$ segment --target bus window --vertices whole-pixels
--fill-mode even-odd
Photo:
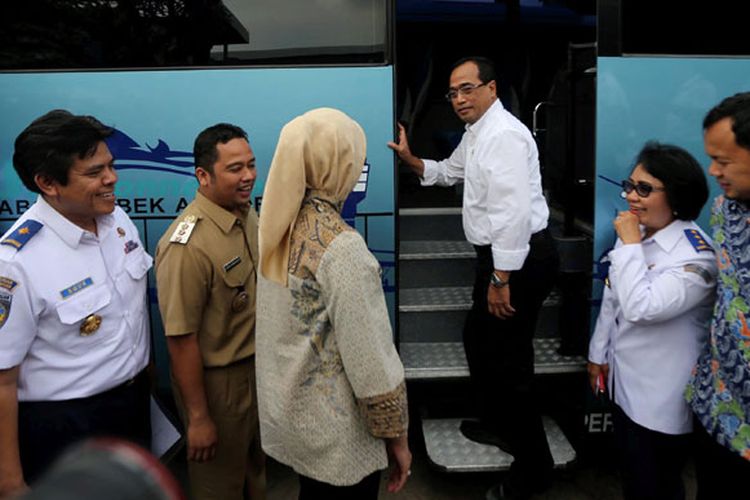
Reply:
[[[282,62],[362,62],[385,63],[387,40],[387,0],[286,0],[282,2],[275,0],[225,0],[226,5],[249,30],[249,43],[213,47],[211,54],[212,61],[230,64],[256,63],[265,61]]]
[[[389,12],[392,0],[215,0],[174,0],[167,2],[152,0],[30,0],[0,2],[0,70],[41,70],[178,67],[235,66],[266,64],[383,64],[389,61]]]

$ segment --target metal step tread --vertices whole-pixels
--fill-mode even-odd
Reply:
[[[483,472],[508,470],[513,460],[512,456],[502,451],[498,447],[473,442],[464,437],[460,431],[460,423],[463,419],[423,419],[422,426],[427,454],[433,464],[446,472]],[[563,468],[571,464],[576,458],[576,453],[562,431],[553,419],[544,415],[542,418],[555,468]]]
[[[400,346],[400,355],[405,371],[406,380],[428,380],[454,378],[469,378],[469,370],[462,342],[402,342]],[[586,370],[586,361],[583,356],[565,356],[558,354],[557,350],[560,345],[560,338],[534,338],[535,358],[535,374],[554,374],[582,372]]]
[[[399,216],[412,216],[417,217],[439,215],[458,215],[462,214],[462,207],[424,207],[420,208],[399,208],[398,213]]]
[[[432,287],[410,288],[400,288],[398,312],[421,312],[470,310],[472,303],[472,287]],[[560,297],[557,291],[553,290],[545,300],[543,307],[551,307],[559,304]]]
[[[402,240],[399,249],[399,260],[423,260],[446,259],[472,259],[476,257],[476,253],[472,245],[468,241],[450,240],[424,240],[416,241]]]
[[[401,288],[399,296],[399,312],[406,312],[452,311],[462,310],[470,310],[472,302],[471,296],[472,292],[472,287],[424,287],[422,288]]]

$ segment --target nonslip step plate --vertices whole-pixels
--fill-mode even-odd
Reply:
[[[426,419],[421,422],[427,453],[430,460],[435,466],[447,472],[479,472],[502,471],[508,470],[513,460],[512,456],[502,451],[498,447],[473,442],[463,436],[460,431],[460,423],[463,419]],[[543,416],[543,422],[553,460],[556,468],[563,468],[571,464],[576,459],[576,453],[555,421],[549,417]]]
[[[400,260],[422,260],[445,259],[472,259],[476,257],[476,253],[472,245],[466,241],[450,240],[428,240],[412,241],[406,240],[400,242],[399,257]]]
[[[402,342],[400,346],[400,354],[404,367],[406,380],[427,380],[469,377],[468,365],[462,343],[458,342]],[[535,356],[535,374],[551,374],[581,372],[586,371],[586,360],[581,356],[561,356],[557,351],[560,345],[560,338],[534,338]]]
[[[433,287],[411,288],[401,288],[399,292],[399,312],[423,312],[469,310],[472,304],[472,286],[459,286],[457,287]],[[543,307],[553,307],[559,305],[560,297],[557,290],[553,290],[543,303]]]

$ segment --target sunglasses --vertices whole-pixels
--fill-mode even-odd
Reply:
[[[665,188],[661,187],[655,187],[647,183],[643,182],[634,183],[629,180],[624,180],[620,183],[623,190],[622,197],[624,198],[627,194],[630,194],[634,189],[638,196],[645,198],[649,196],[652,192],[657,191],[665,191]]]

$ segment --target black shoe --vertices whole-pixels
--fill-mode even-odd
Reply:
[[[463,436],[472,441],[483,444],[495,446],[507,453],[512,455],[510,445],[496,433],[484,426],[479,421],[471,420],[463,420],[460,425],[460,430]]]

